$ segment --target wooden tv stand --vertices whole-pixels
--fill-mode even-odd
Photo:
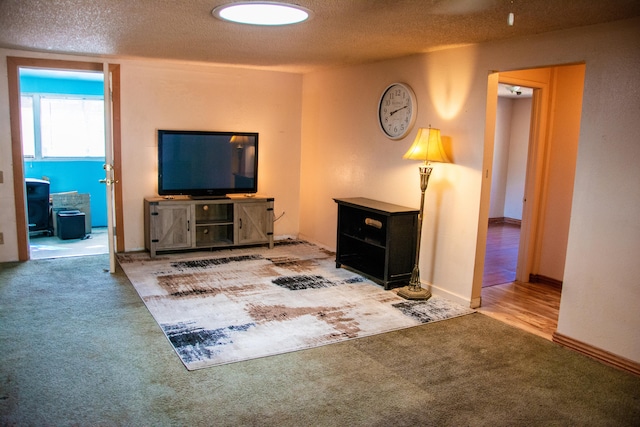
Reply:
[[[273,211],[274,199],[269,197],[253,196],[230,196],[226,198],[214,199],[169,198],[160,197],[144,198],[144,219],[145,247],[150,253],[151,258],[155,257],[157,252],[199,249],[219,247],[229,247],[262,244],[268,244],[269,248],[273,248]]]

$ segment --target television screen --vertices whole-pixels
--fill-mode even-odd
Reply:
[[[258,141],[258,133],[158,130],[158,195],[186,195],[198,197],[218,197],[236,193],[257,193]]]

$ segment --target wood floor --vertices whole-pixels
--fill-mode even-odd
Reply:
[[[558,286],[542,283],[514,283],[520,227],[510,224],[491,224],[488,229],[487,248],[485,262],[485,272],[481,297],[482,305],[477,311],[550,340],[557,327],[561,290]]]
[[[512,282],[515,280],[520,233],[520,226],[507,223],[500,223],[498,224],[490,224],[488,228],[487,242],[483,283],[483,287]]]

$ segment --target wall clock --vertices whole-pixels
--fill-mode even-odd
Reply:
[[[382,131],[391,139],[400,139],[407,135],[413,126],[416,118],[417,110],[417,106],[416,97],[413,91],[408,85],[401,83],[393,83],[385,89],[379,101],[378,114],[378,120]]]

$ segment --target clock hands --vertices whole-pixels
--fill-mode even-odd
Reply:
[[[390,113],[389,115],[391,116],[398,112],[399,111],[403,109],[408,108],[408,106],[406,105],[402,107],[391,112]]]

